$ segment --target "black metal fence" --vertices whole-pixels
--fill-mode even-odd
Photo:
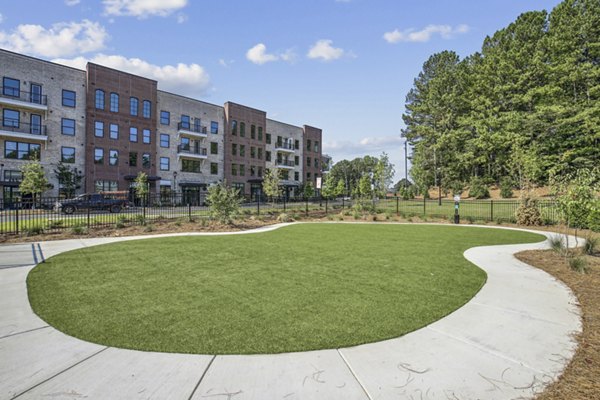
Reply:
[[[191,196],[179,193],[166,195],[150,195],[146,201],[121,199],[121,207],[111,209],[106,203],[76,205],[74,212],[66,214],[60,205],[65,199],[51,198],[43,198],[35,201],[31,200],[13,201],[0,200],[0,235],[47,232],[51,233],[69,229],[74,231],[100,227],[122,227],[128,225],[143,225],[164,220],[175,220],[186,221],[210,217],[210,207],[206,205],[204,196]],[[293,215],[317,214],[321,216],[339,214],[354,215],[358,218],[360,214],[359,207],[354,207],[358,201],[345,198],[332,199],[316,198],[285,198],[269,199],[264,197],[260,199],[252,198],[245,198],[241,205],[241,212],[246,215],[277,214],[284,212]],[[450,219],[454,217],[455,203],[449,200],[404,200],[396,198],[361,200],[362,208],[374,210],[379,213],[401,216],[408,218],[415,216]],[[519,204],[519,200],[462,200],[459,206],[460,219],[473,222],[482,221],[515,222],[515,214]],[[543,221],[549,224],[558,223],[559,215],[555,202],[551,200],[539,200],[538,205]]]

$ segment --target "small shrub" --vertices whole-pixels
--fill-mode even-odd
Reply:
[[[59,229],[63,227],[64,227],[64,221],[62,220],[49,220],[46,228],[49,229]]]
[[[549,217],[543,217],[543,224],[546,226],[550,226],[555,225],[555,221]]]
[[[407,222],[413,222],[413,221],[412,217],[408,217],[410,218],[407,218]]]
[[[334,216],[330,214],[328,214],[327,217],[328,220],[330,221],[334,220]]]
[[[147,224],[144,229],[144,232],[150,232],[154,231],[154,226],[151,224]]]
[[[588,215],[588,222],[587,224],[589,229],[595,232],[600,232],[600,200],[595,202],[595,204],[591,209]]]
[[[134,216],[133,220],[134,222],[143,226],[146,225],[147,222],[145,217],[143,216],[145,215],[138,214]]]
[[[87,228],[84,224],[80,223],[77,223],[71,227],[71,233],[75,235],[82,235],[86,233],[87,233]]]
[[[469,215],[470,216],[466,216],[465,218],[469,224],[471,224],[475,223],[475,218],[473,216]]]
[[[427,216],[422,216],[421,219],[423,222],[428,222],[428,220],[429,220]]]
[[[207,227],[209,222],[210,221],[206,218],[202,218],[201,221],[201,226],[203,227]]]
[[[512,198],[513,196],[513,180],[509,177],[503,177],[500,181],[500,196],[503,198]]]
[[[291,217],[286,213],[280,213],[277,218],[277,221],[283,223],[291,222]]]
[[[210,213],[213,218],[224,224],[230,225],[235,217],[239,214],[240,209],[241,199],[238,195],[238,190],[234,188],[229,188],[222,184],[210,186],[206,200],[210,207]]]
[[[27,236],[32,236],[41,234],[45,231],[44,230],[42,226],[34,225],[32,226],[30,226],[23,229],[23,233]]]
[[[120,229],[124,228],[125,226],[125,225],[122,221],[118,220],[117,221],[115,224],[115,228]]]
[[[517,224],[521,225],[530,226],[537,226],[542,225],[542,221],[541,214],[539,209],[537,200],[532,198],[528,196],[526,196],[521,199],[521,203],[516,211],[516,220]]]
[[[390,220],[392,216],[393,215],[389,212],[386,212],[385,214],[385,218],[386,220]]]
[[[576,256],[578,257],[570,257],[568,263],[569,263],[569,267],[573,270],[580,273],[586,273],[587,271],[587,261],[582,257]]]
[[[343,212],[344,216],[351,216],[352,214],[350,210],[347,210]]]
[[[490,197],[489,191],[484,182],[480,177],[473,177],[470,184],[469,192],[469,196],[478,199],[484,199]]]
[[[598,252],[598,248],[600,244],[600,238],[596,237],[589,236],[585,241],[583,248],[584,253],[588,255],[593,255],[597,253]]]
[[[565,251],[566,247],[563,239],[562,236],[558,235],[554,235],[548,239],[549,241],[550,248],[554,251],[561,254]]]
[[[164,221],[166,218],[162,215],[158,215],[155,219],[155,221],[159,222],[160,221]]]
[[[496,222],[497,225],[501,225],[503,223],[503,219],[501,217],[497,217],[495,222]]]
[[[356,220],[360,219],[362,215],[358,212],[356,210],[353,214],[353,218]]]
[[[182,226],[182,222],[181,220],[177,220],[176,222],[175,220],[175,226],[179,227]]]

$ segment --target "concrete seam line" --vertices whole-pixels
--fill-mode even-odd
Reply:
[[[369,400],[373,400],[372,396],[369,393],[365,387],[359,379],[355,372],[352,368],[349,363],[344,356],[340,349],[336,349],[337,352],[340,356],[342,360],[350,372],[351,374],[359,385]]]
[[[98,351],[83,359],[61,371],[40,382],[18,394],[12,398],[13,400],[38,387],[67,371],[86,361],[104,351],[108,349],[110,347],[104,347],[104,348]]]
[[[43,326],[27,330],[19,332],[13,333],[0,337],[0,340],[3,339],[18,335],[35,331],[43,329],[50,327],[49,325],[44,325],[46,326]]]
[[[191,400],[193,397],[198,388],[208,371],[216,357],[216,355],[213,355],[212,359],[209,362],[206,368],[203,372],[199,380],[195,386],[188,399],[189,400]]]
[[[495,357],[500,358],[515,364],[520,365],[536,373],[547,373],[547,371],[541,371],[537,369],[522,361],[517,360],[499,352],[486,349],[485,347],[467,339],[463,339],[456,336],[452,335],[431,327],[425,327],[428,329],[436,333],[447,337],[472,347],[484,353]]]

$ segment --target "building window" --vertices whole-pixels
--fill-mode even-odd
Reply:
[[[314,164],[315,168],[319,168],[319,160],[316,158],[315,157]]]
[[[216,142],[211,142],[210,145],[210,153],[215,155],[218,154],[218,143]]]
[[[109,165],[114,166],[118,165],[118,151],[116,150],[109,150]]]
[[[311,140],[307,140],[307,144],[306,149],[307,151],[311,151]]]
[[[294,149],[300,149],[299,140],[295,140],[294,145]]]
[[[149,100],[145,100],[143,101],[142,114],[144,118],[150,118],[151,116],[151,103]]]
[[[231,175],[233,176],[237,176],[237,164],[231,164]]]
[[[68,107],[76,107],[76,93],[73,91],[63,89],[62,92],[62,105]]]
[[[137,116],[138,114],[139,101],[138,99],[134,97],[130,97],[130,115],[133,116]]]
[[[195,118],[194,119],[194,132],[202,132],[201,125],[201,119],[197,117]]]
[[[240,144],[239,149],[239,153],[240,157],[245,157],[245,145]]]
[[[258,169],[258,173],[257,171],[258,177],[262,177],[263,175],[263,168],[259,166]]]
[[[299,173],[300,172],[296,171],[294,173],[294,180],[297,181],[299,180]]]
[[[190,129],[190,116],[188,115],[181,115],[181,117],[180,124],[182,129]]]
[[[231,123],[231,134],[233,135],[237,135],[237,122],[236,120],[232,120]]]
[[[306,163],[307,167],[311,167],[311,157],[307,157],[306,159]]]
[[[240,122],[240,137],[245,137],[245,124],[244,122]]]
[[[103,164],[104,156],[104,150],[101,148],[95,148],[94,153],[94,163],[97,164]]]
[[[218,134],[218,126],[219,126],[218,122],[214,121],[211,121],[211,133],[214,134]]]
[[[266,142],[267,144],[271,144],[271,134],[267,133],[266,136]]]
[[[36,84],[30,83],[30,88],[29,101],[32,103],[38,104],[42,104],[42,86],[38,84]]]
[[[130,127],[130,142],[137,142],[138,140],[138,131],[136,127]]]
[[[319,143],[320,142],[316,141],[314,143],[314,152],[317,152],[318,154],[319,150]]]
[[[307,177],[307,181],[310,181],[311,177],[311,173],[309,172],[307,172],[306,177]]]
[[[233,183],[232,186],[233,189],[237,190],[239,195],[243,195],[245,192],[245,184],[243,183]]]
[[[257,158],[260,160],[262,160],[263,149],[262,148],[258,148],[257,151]]]
[[[42,134],[42,125],[41,123],[42,119],[41,115],[35,114],[30,114],[30,133],[39,135]]]
[[[118,190],[118,183],[117,181],[105,180],[96,180],[95,183],[95,190],[97,193],[102,192],[114,192]]]
[[[5,141],[5,150],[4,154],[5,158],[9,159],[30,160],[40,160],[41,146],[40,144],[27,143],[10,141]]]
[[[71,147],[61,147],[61,162],[66,163],[75,163],[75,148]]]
[[[105,94],[103,90],[99,89],[98,88],[95,92],[95,108],[97,109],[104,110]]]
[[[256,126],[252,124],[251,127],[251,132],[250,130],[251,138],[252,139],[256,139]]]
[[[151,133],[149,129],[143,129],[143,143],[148,144],[152,143],[151,142]]]
[[[182,137],[180,142],[181,144],[180,146],[182,150],[190,150],[190,139],[186,137]]]
[[[252,165],[250,167],[250,176],[253,177],[255,176],[256,172],[256,166]]]
[[[109,126],[109,135],[110,139],[118,139],[119,135],[119,126],[116,124],[111,123]]]
[[[250,149],[250,157],[252,158],[256,158],[256,148],[253,146],[251,146]]]
[[[281,172],[281,179],[285,180],[289,180],[289,171],[285,170],[284,170],[282,171]]]
[[[160,157],[160,170],[163,171],[169,171],[170,169],[170,159],[167,157]]]
[[[211,175],[217,175],[218,173],[218,163],[211,163],[210,166],[210,171]]]
[[[119,96],[117,93],[111,92],[110,95],[110,111],[113,112],[119,112]]]
[[[258,127],[258,141],[261,141],[262,143],[263,137],[263,129],[262,127]]]
[[[294,159],[295,166],[298,166],[299,164],[299,156],[295,156]]]
[[[169,148],[170,144],[170,136],[167,134],[160,134],[160,147],[167,148]]]
[[[104,123],[100,121],[95,121],[95,128],[94,133],[96,137],[103,137],[104,135]]]
[[[74,136],[75,134],[75,120],[71,119],[63,118],[61,120],[61,132],[63,135],[67,135]]]
[[[19,111],[5,108],[4,110],[3,108],[3,126],[8,127],[10,127],[19,128],[20,124],[20,115]]]
[[[245,176],[245,165],[241,164],[239,166],[239,175],[241,176]]]
[[[231,153],[232,151],[232,156],[236,156],[237,154],[237,144],[233,143],[232,144],[232,148]]]
[[[266,151],[265,154],[265,161],[271,161],[271,153],[270,151]]]
[[[3,95],[13,97],[20,97],[20,80],[15,79],[7,77],[3,77]]]
[[[151,164],[151,160],[150,155],[149,153],[143,153],[142,156],[142,167],[145,168],[150,168]]]
[[[129,152],[129,166],[133,167],[137,166],[137,162],[138,154],[137,152]]]
[[[201,171],[201,162],[197,160],[193,160],[183,159],[182,162],[182,172],[187,172],[200,173]]]
[[[170,125],[170,112],[166,111],[161,111],[160,114],[160,123],[163,125]]]

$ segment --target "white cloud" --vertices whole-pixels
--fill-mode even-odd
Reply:
[[[345,51],[341,48],[336,48],[332,46],[332,40],[323,39],[317,41],[309,50],[307,57],[313,59],[320,59],[324,61],[330,61],[338,59],[346,55]]]
[[[186,22],[189,19],[187,15],[182,13],[179,13],[177,16],[177,23],[181,24]]]
[[[17,52],[46,57],[62,57],[101,50],[105,47],[105,43],[109,36],[105,29],[99,23],[86,20],[79,22],[65,22],[54,24],[48,29],[38,25],[27,24],[19,25],[11,32],[0,31],[0,47]]]
[[[190,96],[199,96],[204,94],[208,91],[210,84],[209,76],[203,67],[197,64],[183,64],[158,66],[137,58],[128,58],[118,55],[109,55],[99,54],[89,59],[82,57],[78,57],[71,59],[55,59],[51,61],[77,68],[84,69],[87,62],[91,62],[145,77],[152,79],[157,80],[159,89]]]
[[[279,56],[272,54],[268,54],[266,51],[266,47],[263,43],[259,43],[251,48],[246,52],[246,58],[250,61],[256,64],[261,65],[270,62],[277,61],[279,58]]]
[[[439,34],[444,39],[449,39],[458,34],[462,34],[467,33],[470,29],[468,25],[462,24],[455,27],[448,25],[429,25],[417,32],[414,28],[407,29],[400,32],[397,28],[393,31],[384,33],[383,37],[388,43],[409,42],[426,42],[430,40],[434,34]]]
[[[399,148],[404,143],[402,138],[399,136],[381,136],[377,137],[365,137],[356,142],[348,141],[337,141],[325,142],[323,145],[323,152],[333,152],[347,156],[356,155],[372,154],[383,151],[391,152]]]
[[[295,62],[297,59],[297,55],[293,49],[289,49],[280,55],[281,60],[291,63],[295,63]]]
[[[104,11],[107,15],[126,16],[132,16],[140,18],[145,18],[149,16],[167,16],[176,11],[183,8],[187,5],[187,0],[103,0],[104,7]]]
[[[66,0],[64,1],[67,6],[74,6],[80,3],[80,0]]]
[[[234,62],[234,60],[230,60],[228,61],[224,59],[219,59],[218,62],[222,67],[229,68]]]

